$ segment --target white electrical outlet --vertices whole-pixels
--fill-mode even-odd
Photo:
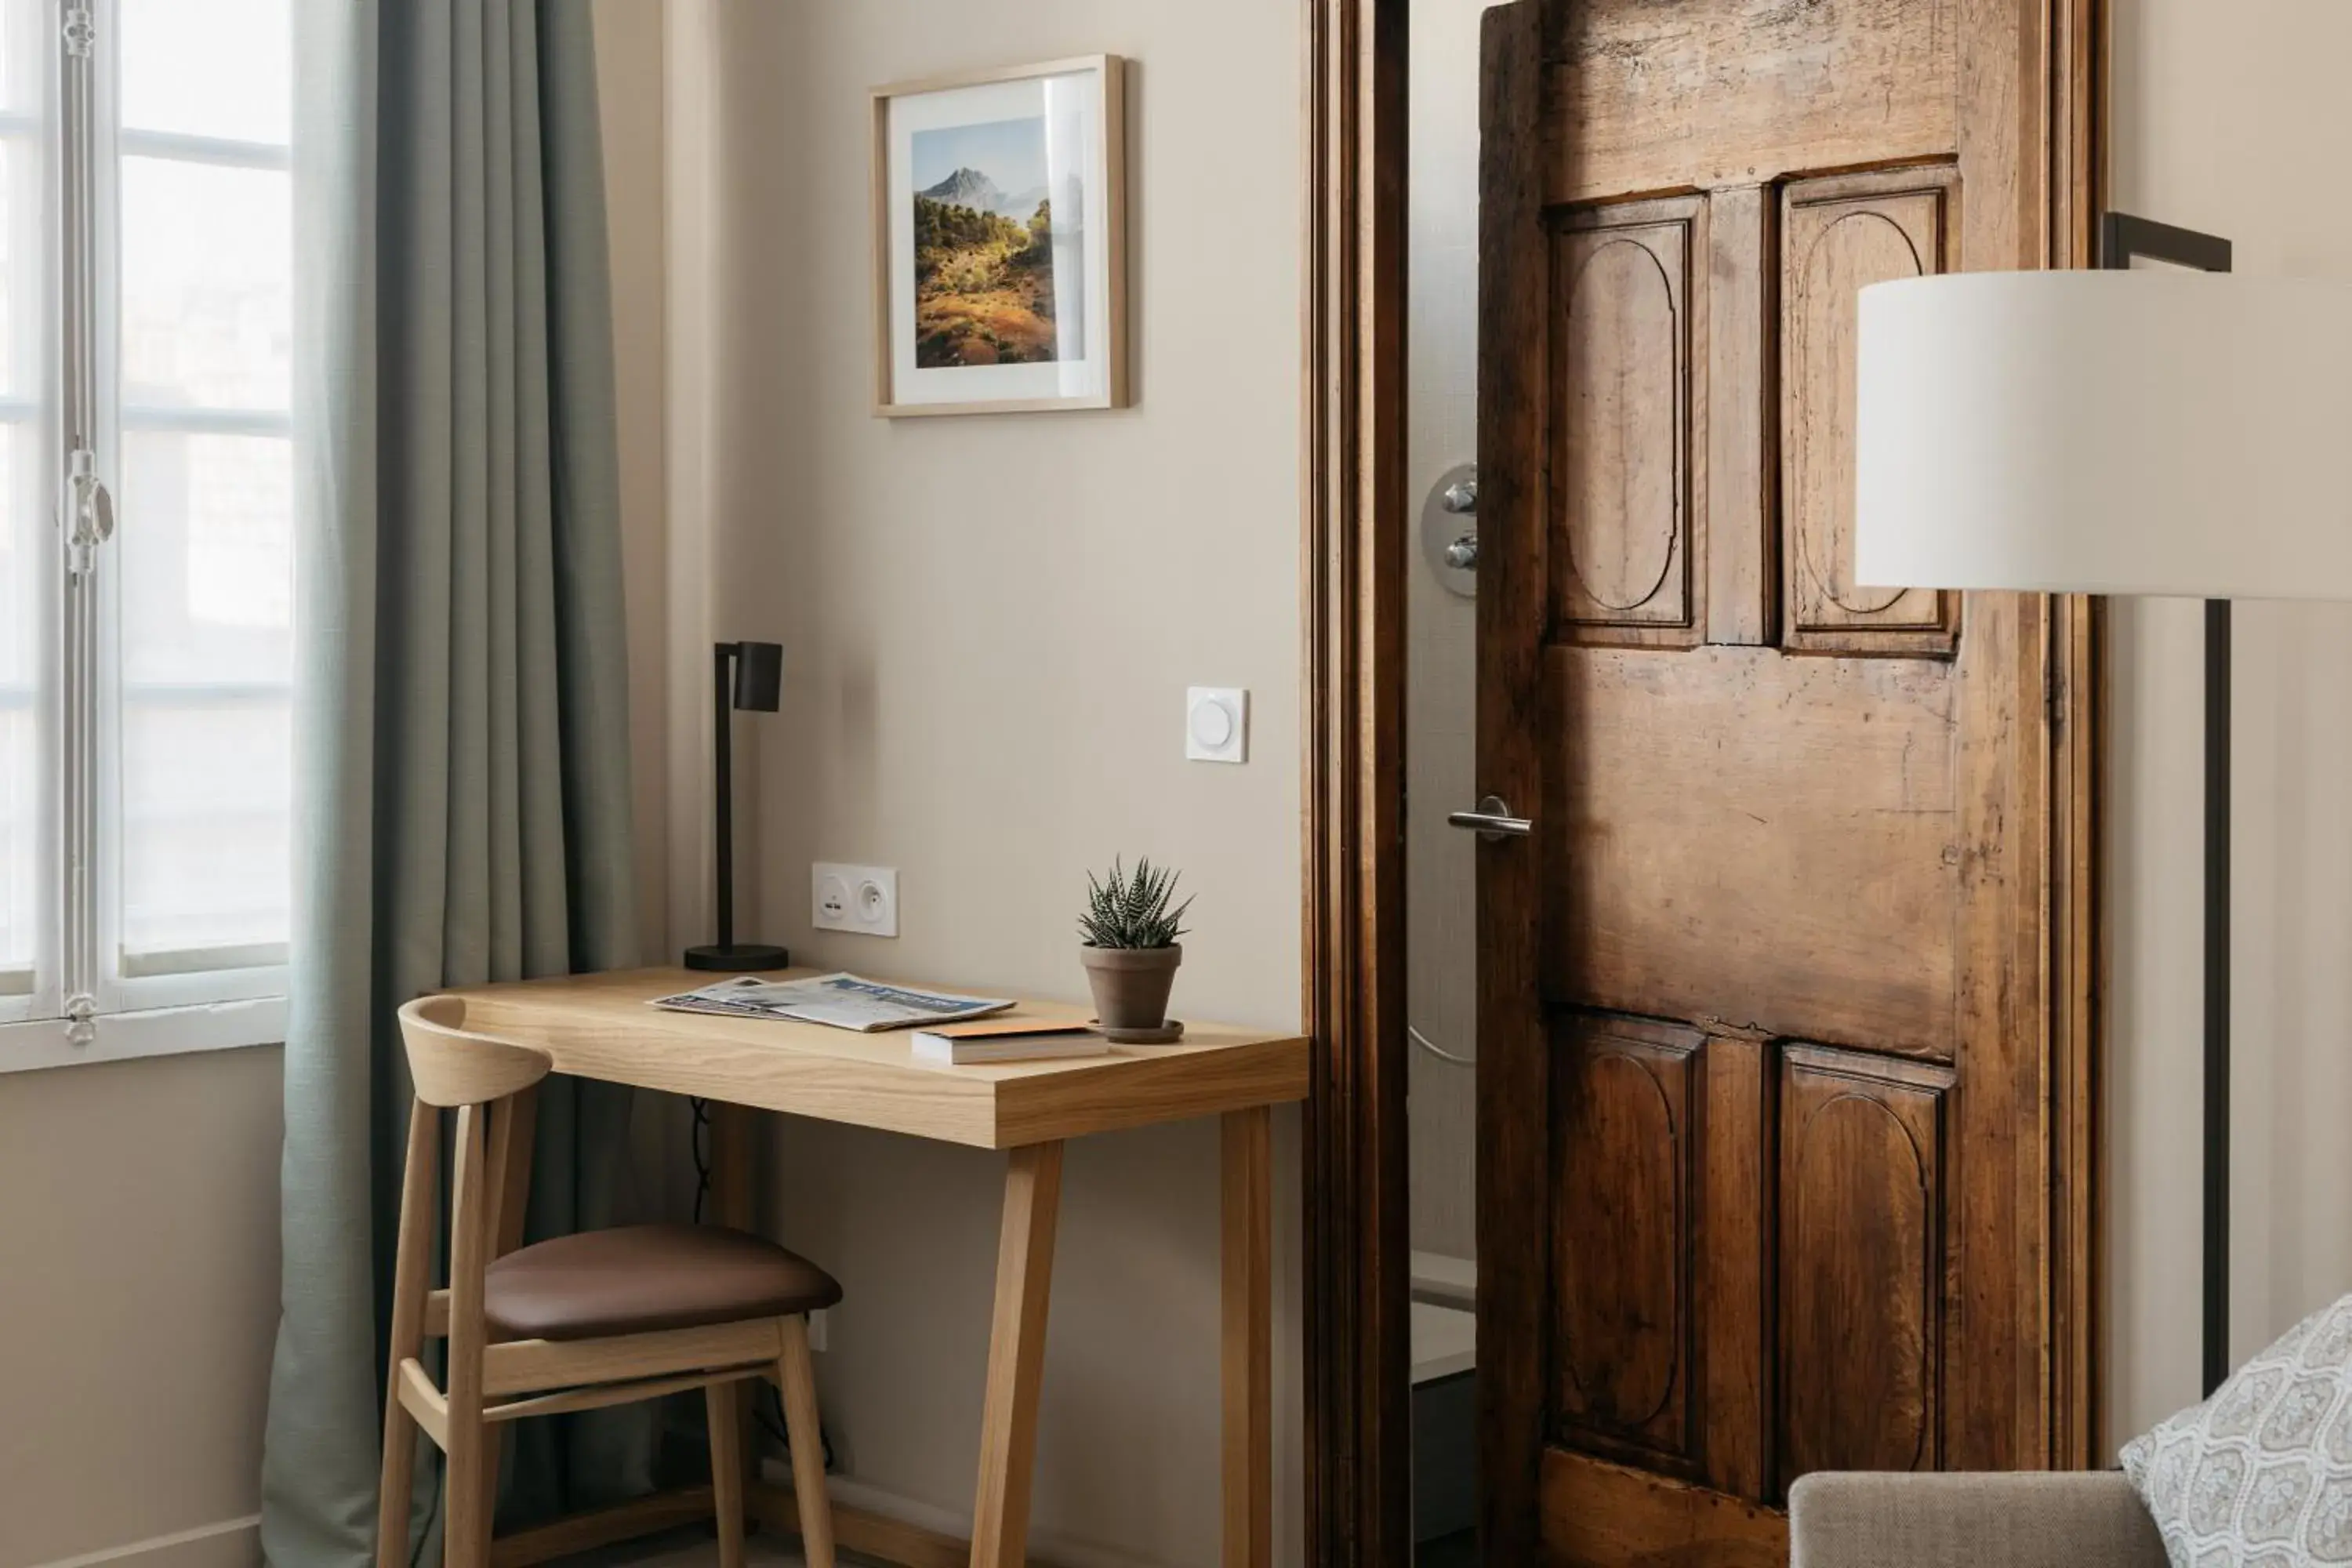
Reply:
[[[817,1309],[807,1313],[806,1331],[811,1352],[821,1353],[827,1350],[828,1313],[826,1309]]]
[[[895,868],[818,862],[812,868],[812,921],[817,930],[886,937],[898,936],[898,874]]]

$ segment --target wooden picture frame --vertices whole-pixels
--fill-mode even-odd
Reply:
[[[892,83],[871,90],[876,416],[884,417],[1108,409],[1129,405],[1126,60],[1105,53]]]

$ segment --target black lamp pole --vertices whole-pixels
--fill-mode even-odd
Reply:
[[[717,940],[713,944],[689,947],[683,957],[688,969],[733,973],[788,968],[791,957],[784,947],[762,943],[736,943],[734,937],[731,722],[734,710],[775,712],[780,707],[782,649],[777,643],[723,642],[714,645],[715,830]]]
[[[2230,1373],[2229,1333],[2231,1040],[2231,605],[2225,598],[2206,601],[2204,622],[2203,1010],[2202,1335],[2200,1366],[2202,1388],[2210,1397]],[[2107,269],[2128,269],[2142,258],[2186,268],[2223,273],[2232,270],[2232,248],[2228,239],[2110,211],[2103,220],[2100,264]]]

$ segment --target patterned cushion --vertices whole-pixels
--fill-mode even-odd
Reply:
[[[2210,1399],[2167,1420],[2123,1448],[2122,1467],[2158,1525],[2173,1568],[2297,1568],[2305,1564],[2352,1563],[2352,1295],[2306,1319],[2235,1373]]]

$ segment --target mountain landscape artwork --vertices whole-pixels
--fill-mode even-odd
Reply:
[[[875,415],[879,417],[1046,413],[1129,406],[1125,60],[1096,54],[1030,65],[982,68],[873,88]]]
[[[1055,274],[1055,195],[1049,185],[1045,120],[1040,116],[919,131],[911,138],[913,176],[915,363],[921,369],[1047,363],[1065,357],[1064,333],[1057,321]],[[1059,195],[1075,226],[1082,192],[1076,178],[1067,178]],[[1075,343],[1066,346],[1069,357],[1080,356]]]

